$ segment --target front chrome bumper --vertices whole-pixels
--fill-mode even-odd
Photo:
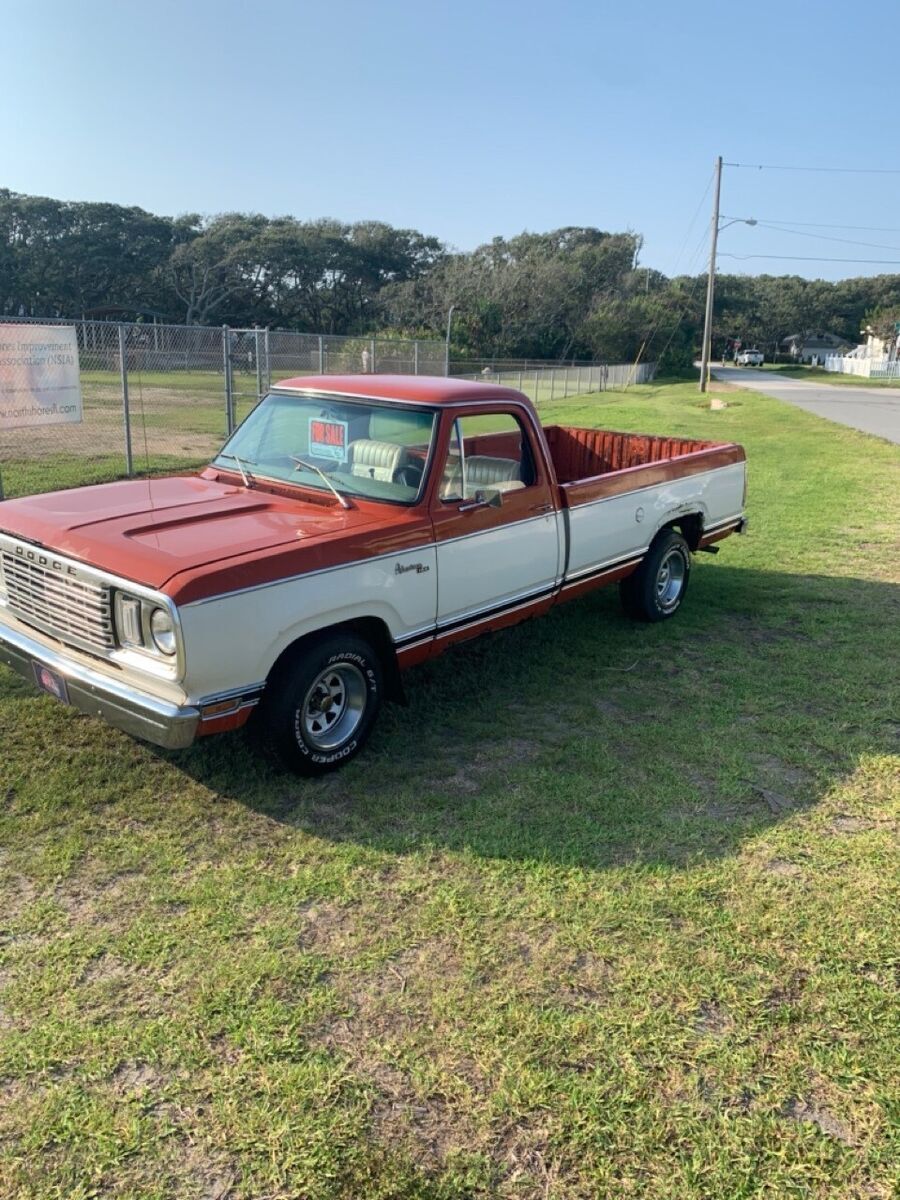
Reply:
[[[191,706],[180,706],[140,691],[129,685],[64,656],[35,638],[0,624],[0,662],[33,683],[35,662],[65,678],[70,706],[87,715],[99,717],[111,725],[141,739],[169,749],[186,748],[194,741],[200,718],[199,708]]]

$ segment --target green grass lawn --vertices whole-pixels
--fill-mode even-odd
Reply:
[[[898,871],[898,496],[898,448],[749,392],[723,394],[730,407],[712,413],[688,382],[544,404],[544,420],[742,440],[749,451],[751,533],[698,558],[685,608],[674,621],[647,628],[625,622],[612,590],[563,606],[544,619],[466,646],[408,675],[409,708],[388,710],[366,754],[322,782],[299,781],[270,765],[243,736],[208,742],[180,755],[158,752],[57,705],[0,670],[0,1194],[7,1200],[214,1200],[459,1200],[500,1196],[506,1200],[783,1200],[889,1200],[900,1186]]]
[[[766,364],[765,370],[792,378],[802,379],[812,382],[841,386],[881,388],[900,388],[900,379],[871,378],[827,371],[821,367],[797,365]]]

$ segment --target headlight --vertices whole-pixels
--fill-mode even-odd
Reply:
[[[159,651],[168,656],[176,654],[177,644],[174,623],[170,613],[162,608],[155,608],[152,613],[150,621],[150,628],[152,640]]]
[[[175,618],[169,610],[153,600],[136,597],[117,590],[115,597],[115,625],[118,642],[123,649],[136,649],[157,658],[161,656],[168,659],[175,658],[178,646]]]

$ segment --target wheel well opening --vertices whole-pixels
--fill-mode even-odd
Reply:
[[[701,513],[690,513],[674,518],[661,527],[661,531],[673,528],[679,530],[692,552],[697,550],[703,533],[703,518]]]
[[[384,673],[385,692],[388,699],[403,704],[406,700],[393,641],[387,626],[381,619],[373,617],[355,619],[320,628],[297,639],[283,650],[269,672],[268,680],[272,680],[305,645],[321,637],[332,636],[341,631],[351,632],[367,641],[378,654]]]

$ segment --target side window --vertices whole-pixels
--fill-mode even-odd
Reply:
[[[534,484],[536,476],[528,439],[518,418],[510,414],[498,413],[459,418],[454,424],[446,463],[439,493],[442,500],[471,499],[479,491],[487,493],[521,490]]]

